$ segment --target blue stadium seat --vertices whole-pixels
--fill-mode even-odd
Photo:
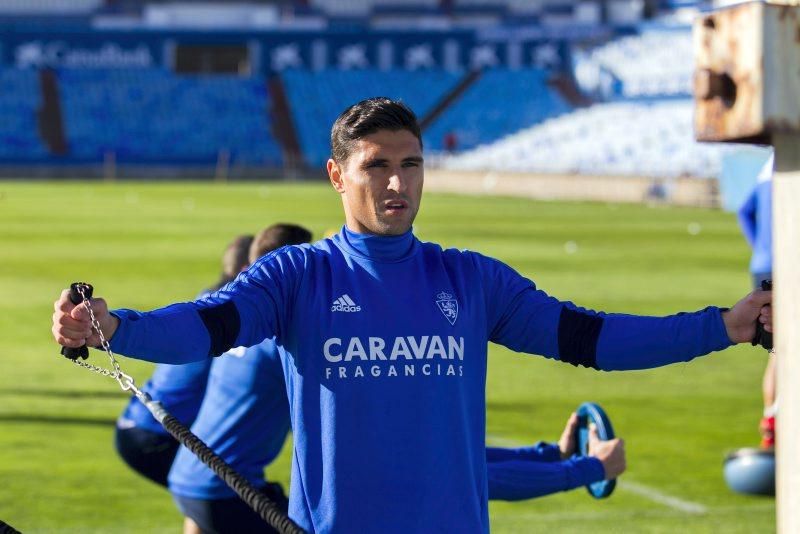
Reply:
[[[497,141],[446,159],[442,166],[456,170],[483,170],[567,174],[603,174],[659,177],[673,179],[681,176],[710,177],[719,175],[722,158],[731,147],[717,144],[696,142],[692,134],[693,101],[688,99],[676,99],[603,103],[580,109],[520,131]]]
[[[638,98],[643,99],[685,98],[691,95],[693,68],[691,59],[693,55],[692,46],[691,27],[679,26],[640,28],[637,34],[619,37],[590,50],[577,50],[573,53],[574,75],[582,90],[597,99],[614,100]]]
[[[422,71],[410,71],[394,70],[386,72],[375,70],[356,70],[350,71],[328,70],[317,72],[293,70],[282,74],[299,142],[307,164],[316,167],[323,167],[330,154],[330,129],[337,116],[347,107],[365,98],[379,96],[401,99],[407,104],[422,118],[446,95],[459,83],[463,75],[440,70]]]
[[[258,166],[279,166],[282,162],[281,150],[271,133],[269,115],[270,100],[264,79],[222,75],[204,76],[180,76],[161,69],[63,69],[58,72],[66,134],[70,149],[70,160],[100,162],[108,151],[114,152],[119,162],[186,163],[213,164],[222,150],[229,152],[231,165]]]
[[[497,69],[483,72],[476,82],[435,121],[431,125],[423,135],[426,148],[436,151],[442,150],[444,137],[451,132],[456,136],[458,150],[469,149],[482,144],[486,144],[525,128],[570,111],[571,107],[556,91],[547,84],[549,73],[541,69],[531,69],[515,71]]]
[[[48,152],[38,133],[37,120],[37,110],[41,104],[41,94],[37,72],[33,70],[9,68],[2,68],[0,72],[0,128],[0,161],[12,163],[19,162],[37,161],[48,157]]]

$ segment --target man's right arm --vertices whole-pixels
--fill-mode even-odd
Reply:
[[[285,326],[285,319],[292,304],[296,283],[302,273],[303,257],[301,252],[288,252],[277,255],[267,255],[222,290],[192,302],[175,304],[149,312],[121,309],[109,312],[103,299],[92,299],[92,307],[106,337],[111,339],[111,349],[120,354],[159,363],[182,364],[221,354],[235,346],[253,346],[268,337],[280,336]],[[67,291],[56,303],[56,310],[53,316],[53,334],[59,344],[71,347],[100,345],[99,335],[91,331],[88,313],[84,303],[77,306],[69,304]]]

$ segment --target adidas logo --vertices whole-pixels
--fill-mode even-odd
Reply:
[[[332,312],[338,311],[343,312],[357,312],[361,311],[361,307],[356,304],[346,293],[339,298],[335,300],[331,308]]]

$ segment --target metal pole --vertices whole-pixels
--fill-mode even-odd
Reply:
[[[777,531],[782,534],[796,534],[800,532],[800,514],[797,509],[800,499],[800,401],[800,134],[776,134],[772,137],[775,148],[775,173],[773,179],[773,237],[774,261],[773,270],[775,293],[773,304],[775,315],[775,346],[777,361],[777,394],[779,406],[776,421],[776,495]]]

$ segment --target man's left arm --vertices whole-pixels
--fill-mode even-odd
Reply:
[[[771,291],[756,291],[746,296],[728,311],[712,306],[696,312],[683,313],[662,317],[653,317],[597,312],[581,308],[569,302],[562,302],[537,289],[533,283],[498,261],[486,259],[483,267],[484,287],[488,288],[487,305],[491,340],[517,351],[538,354],[577,365],[605,370],[627,370],[652,368],[691,359],[739,343],[749,341],[754,337],[757,321],[763,323],[767,331],[771,331]]]

